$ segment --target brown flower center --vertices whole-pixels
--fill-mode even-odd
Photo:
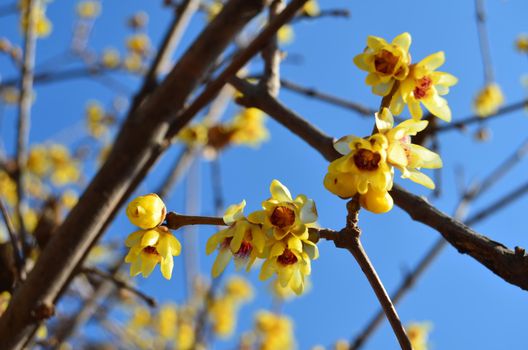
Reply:
[[[399,60],[399,58],[390,52],[385,50],[381,50],[375,57],[374,62],[375,68],[377,72],[388,75],[392,75]]]
[[[414,97],[417,99],[421,99],[425,97],[428,91],[432,85],[432,80],[429,76],[425,76],[417,81],[417,84],[414,90],[413,89]]]
[[[378,165],[382,157],[378,153],[365,149],[360,149],[354,154],[353,158],[354,162],[358,169],[363,170],[372,171],[378,169]]]
[[[158,251],[157,251],[156,247],[150,246],[145,246],[147,247],[143,248],[143,252],[148,253],[146,254],[159,255]]]
[[[278,256],[277,260],[280,264],[285,265],[290,265],[295,264],[298,260],[294,253],[289,249],[285,249],[285,250],[282,255]]]
[[[291,209],[285,206],[279,206],[274,209],[270,219],[271,224],[277,227],[282,228],[290,226],[294,223],[295,219],[295,212]]]

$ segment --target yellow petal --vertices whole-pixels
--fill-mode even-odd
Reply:
[[[224,222],[228,225],[230,225],[234,222],[242,218],[243,216],[243,212],[244,208],[246,205],[246,201],[244,200],[239,203],[240,204],[235,204],[228,207],[223,217]]]
[[[428,98],[422,100],[425,107],[434,115],[447,122],[451,122],[451,111],[445,99],[435,94]]]
[[[381,113],[375,113],[375,118],[376,126],[379,132],[384,133],[391,129],[393,127],[394,123],[394,119],[392,114],[389,109],[384,107]]]
[[[428,56],[418,63],[418,65],[423,67],[427,70],[429,71],[433,71],[437,69],[439,67],[444,64],[445,60],[445,56],[443,51],[440,51],[435,53]]]
[[[158,262],[158,260],[153,256],[149,254],[142,254],[141,262],[142,262],[141,268],[142,276],[146,278],[147,277],[151,274]]]
[[[148,246],[153,246],[157,243],[160,236],[160,235],[158,231],[153,229],[153,230],[146,230],[141,240],[141,246],[145,247]]]
[[[430,189],[434,189],[435,185],[433,181],[426,175],[421,172],[414,169],[409,169],[409,173],[408,177],[409,179]]]
[[[212,269],[212,278],[216,278],[224,271],[232,256],[231,252],[227,249],[221,249],[218,254],[213,264]]]
[[[382,48],[384,46],[388,45],[388,43],[383,38],[374,36],[368,36],[367,39],[367,46],[370,48],[374,49],[374,50]]]
[[[161,266],[160,266],[163,277],[170,281],[171,278],[174,264],[172,255],[168,255],[168,256],[162,259]]]
[[[292,201],[292,199],[291,195],[289,191],[282,183],[275,179],[271,182],[270,188],[270,192],[273,198],[279,201],[283,202]]]
[[[392,44],[397,45],[401,47],[406,51],[408,51],[412,41],[411,36],[408,32],[404,32],[393,39]]]

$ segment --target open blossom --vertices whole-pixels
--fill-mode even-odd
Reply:
[[[179,255],[181,251],[181,244],[170,232],[166,227],[161,226],[151,229],[137,231],[129,235],[125,242],[126,246],[131,249],[125,258],[125,262],[131,263],[130,270],[130,275],[135,276],[141,273],[144,277],[148,277],[152,272],[157,264],[160,264],[162,274],[166,279],[170,279],[172,275],[173,265],[173,256]]]
[[[244,217],[243,210],[246,204],[244,200],[236,205],[231,205],[226,211],[223,220],[229,227],[218,232],[209,238],[206,244],[206,252],[208,255],[218,249],[218,254],[212,268],[212,276],[216,278],[222,273],[231,259],[233,258],[238,269],[245,264],[248,271],[258,256],[261,256],[264,250],[266,241],[266,237],[262,230],[261,226],[250,222]]]
[[[372,87],[372,92],[377,95],[384,96],[388,95],[392,88],[396,80],[400,81],[406,78],[409,72],[409,67],[411,60],[409,52],[409,48],[411,44],[411,38],[410,34],[405,32],[395,37],[391,44],[382,38],[370,35],[367,39],[367,46],[363,53],[357,55],[354,59],[354,63],[361,69],[369,73],[366,79],[366,84]]]
[[[256,316],[255,323],[255,329],[260,345],[257,349],[264,350],[289,349],[294,349],[296,348],[293,330],[293,322],[287,317],[282,315],[278,315],[268,311],[259,311]]]
[[[387,155],[386,150],[388,145],[387,140],[383,135],[375,134],[366,139],[353,136],[347,136],[342,138],[335,142],[334,147],[343,156],[334,161],[329,165],[327,174],[324,181],[325,187],[333,193],[341,197],[348,198],[353,196],[358,193],[362,195],[367,194],[369,187],[382,191],[391,190],[393,174],[391,167],[387,163]]]
[[[504,102],[504,98],[503,94],[499,85],[495,83],[491,83],[486,85],[482,90],[480,90],[475,98],[473,107],[477,115],[481,117],[486,117],[497,112]]]
[[[445,95],[449,92],[449,88],[457,83],[457,78],[448,73],[436,71],[445,61],[445,54],[441,51],[428,56],[416,64],[412,65],[406,79],[401,82],[401,86],[391,101],[390,109],[395,115],[399,115],[403,110],[404,105],[407,104],[411,114],[414,119],[422,119],[423,113],[420,104],[423,104],[428,111],[437,117],[448,122],[451,121],[451,111],[446,100],[441,96]]]
[[[263,210],[254,212],[248,216],[248,220],[261,225],[268,238],[266,245],[265,259],[260,274],[260,279],[265,280],[277,273],[280,284],[284,287],[288,286],[297,294],[302,294],[304,287],[305,276],[311,274],[311,260],[318,258],[318,250],[316,245],[309,240],[308,228],[315,225],[317,218],[317,212],[314,201],[301,194],[293,199],[288,189],[277,180],[273,180],[270,186],[270,190],[272,197],[262,203]]]
[[[101,11],[101,5],[99,1],[89,0],[80,1],[77,5],[76,11],[78,16],[83,19],[93,19],[100,15]]]
[[[101,62],[104,67],[108,69],[114,69],[118,67],[121,61],[120,55],[118,50],[114,48],[105,48],[102,54],[101,61]]]
[[[128,49],[129,50],[134,53],[136,53],[140,55],[144,55],[147,54],[150,48],[150,41],[149,37],[145,34],[141,33],[137,34],[135,34],[131,36],[127,39],[126,45]]]
[[[329,165],[324,181],[325,187],[331,192],[343,198],[349,198],[359,194],[360,204],[366,209],[375,213],[385,213],[393,208],[393,200],[388,192],[393,186],[393,168],[387,162],[388,139],[381,134],[377,133],[365,139],[352,136],[347,136],[340,139],[334,144],[334,148],[343,155]]]
[[[157,194],[152,193],[144,196],[140,196],[131,201],[128,205],[126,211],[127,216],[132,223],[133,224],[143,229],[150,229],[159,226],[165,220],[166,210],[165,204]]]
[[[257,146],[261,143],[269,138],[269,133],[265,125],[266,116],[262,111],[256,108],[245,108],[242,112],[235,116],[228,126],[231,131],[230,141],[236,144],[244,144],[252,146]]]
[[[304,195],[299,195],[293,200],[289,190],[281,183],[277,180],[273,180],[270,186],[271,197],[262,203],[263,210],[253,212],[248,217],[249,221],[256,224],[261,224],[264,231],[268,236],[279,240],[285,237],[290,233],[299,238],[308,239],[308,227],[312,226],[317,220],[317,212],[314,201],[308,198]]]
[[[426,175],[419,171],[420,168],[427,168],[432,169],[442,167],[442,161],[439,155],[419,145],[411,144],[411,136],[415,136],[419,132],[425,129],[429,121],[422,120],[418,121],[411,119],[405,121],[394,127],[394,120],[391,112],[387,108],[383,108],[382,113],[375,113],[377,130],[386,137],[388,141],[387,154],[387,163],[396,167],[402,172],[402,178],[407,178],[428,188],[433,189],[435,188],[434,182]]]

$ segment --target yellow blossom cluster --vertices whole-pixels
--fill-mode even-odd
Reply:
[[[109,128],[114,122],[116,120],[112,116],[105,112],[105,111],[101,104],[97,101],[89,101],[85,108],[85,119],[86,125],[89,135],[95,138],[100,138],[108,134]]]
[[[35,34],[37,38],[47,37],[51,33],[52,27],[52,23],[46,15],[46,8],[49,1],[45,0],[37,0],[32,3],[31,19],[29,17],[29,21],[32,21],[35,29]],[[20,23],[21,25],[22,31],[26,31],[28,27],[28,19],[25,15],[27,11],[29,2],[28,0],[19,0],[19,6],[21,17]]]
[[[248,281],[238,276],[232,276],[226,283],[222,295],[218,296],[212,301],[208,311],[210,322],[211,320],[213,332],[218,336],[222,338],[226,338],[232,335],[235,329],[237,321],[237,316],[241,305],[250,301],[253,297],[253,289]]]
[[[141,273],[145,277],[149,276],[157,265],[160,264],[162,274],[166,279],[170,279],[172,275],[173,265],[173,256],[179,255],[181,251],[181,244],[172,234],[166,226],[162,226],[166,213],[166,207],[160,197],[153,193],[144,196],[140,196],[136,198],[128,204],[126,212],[129,219],[133,224],[141,228],[128,236],[125,242],[126,246],[131,249],[125,258],[125,262],[130,263],[130,272],[131,276],[135,276]]]
[[[481,117],[486,117],[497,112],[499,108],[503,105],[504,101],[504,97],[501,89],[499,85],[495,83],[489,83],[485,87],[479,91],[474,100],[473,108],[477,115]]]
[[[255,332],[257,336],[259,346],[258,347],[259,350],[296,349],[296,343],[293,330],[293,323],[291,319],[285,316],[276,314],[268,311],[261,311],[257,313],[255,321]]]
[[[388,191],[393,187],[394,166],[402,172],[402,178],[407,178],[428,188],[433,189],[435,184],[428,176],[419,171],[423,168],[435,169],[442,166],[442,161],[437,154],[419,145],[412,144],[410,138],[427,127],[428,121],[409,119],[395,126],[393,116],[389,109],[383,108],[382,112],[375,115],[377,132],[366,138],[361,138],[354,136],[346,136],[335,142],[334,147],[342,156],[330,164],[324,180],[325,187],[334,194],[347,199],[358,194],[361,205],[368,210],[377,213],[383,213],[389,211],[393,205],[393,201]]]
[[[415,119],[420,120],[423,114],[421,104],[432,114],[448,122],[451,120],[451,111],[446,100],[442,96],[449,92],[449,87],[457,84],[457,78],[448,73],[436,71],[445,61],[445,57],[442,51],[432,54],[415,64],[411,64],[411,57],[409,50],[411,43],[411,37],[409,33],[401,33],[390,44],[382,38],[370,35],[367,40],[367,46],[364,52],[354,57],[354,63],[361,69],[369,73],[366,78],[366,84],[372,87],[372,92],[377,95],[382,96],[392,95],[390,103],[390,110],[395,115],[401,114],[405,105],[408,106],[411,116]]]
[[[518,51],[522,53],[528,53],[528,34],[523,34],[519,35],[516,41],[515,45]]]
[[[52,144],[48,145],[36,145],[32,146],[29,152],[27,162],[27,168],[30,173],[36,175],[38,178],[49,177],[54,185],[61,186],[77,182],[81,176],[81,171],[79,162],[73,158],[68,149],[64,145],[58,144]]]
[[[126,325],[126,335],[129,340],[140,349],[161,349],[170,348],[178,350],[191,350],[195,342],[194,325],[193,319],[196,315],[196,310],[185,305],[180,306],[170,303],[165,303],[159,307],[156,313],[153,315],[149,309],[141,306],[136,306],[133,310],[132,316]]]
[[[318,258],[318,250],[316,245],[309,240],[308,228],[314,226],[317,219],[317,213],[314,201],[301,194],[293,199],[288,189],[277,180],[273,180],[270,186],[271,197],[262,203],[262,210],[250,213],[246,218],[243,213],[245,202],[228,207],[223,221],[230,227],[220,231],[209,238],[206,250],[207,254],[211,254],[215,250],[219,251],[212,269],[212,275],[216,278],[224,269],[233,257],[238,268],[245,265],[248,270],[257,258],[265,259],[260,272],[260,280],[266,280],[276,273],[281,287],[288,287],[297,294],[303,293],[305,283],[305,277],[311,274],[311,260]]]
[[[176,139],[190,147],[206,147],[213,152],[217,152],[231,144],[238,145],[244,145],[256,147],[269,138],[269,133],[265,125],[265,116],[263,112],[256,108],[247,108],[242,110],[230,120],[225,123],[221,123],[209,126],[204,123],[197,123],[184,128],[178,133]]]

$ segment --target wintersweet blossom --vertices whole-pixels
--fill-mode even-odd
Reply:
[[[389,109],[383,108],[382,112],[375,114],[377,130],[386,137],[388,142],[387,151],[387,163],[396,167],[402,172],[402,178],[407,178],[428,188],[432,189],[436,188],[434,182],[426,175],[419,171],[420,168],[427,168],[432,169],[442,167],[442,161],[439,155],[419,145],[411,144],[411,136],[415,136],[419,132],[425,129],[429,121],[408,119],[394,127],[393,116]]]
[[[391,91],[396,80],[401,81],[406,78],[409,72],[409,66],[411,61],[411,57],[408,51],[411,44],[411,34],[404,32],[393,39],[391,44],[382,38],[374,36],[368,36],[367,41],[367,46],[363,52],[354,58],[354,62],[360,69],[368,72],[366,79],[366,84],[372,87],[372,93],[382,96],[386,96]]]
[[[128,204],[126,211],[128,219],[135,225],[143,229],[151,229],[160,225],[165,220],[166,210],[165,204],[157,194],[152,193],[144,196],[137,197]]]
[[[318,259],[318,250],[316,245],[309,240],[308,228],[314,226],[317,219],[317,212],[314,201],[301,194],[293,199],[288,189],[277,180],[273,180],[270,186],[271,197],[262,203],[263,210],[253,212],[248,217],[249,222],[262,225],[263,230],[267,237],[265,258],[260,274],[260,279],[265,280],[277,273],[281,286],[290,288],[297,294],[302,294],[304,287],[305,276],[311,274],[311,260]]]
[[[266,242],[266,237],[260,225],[249,222],[244,216],[243,212],[246,202],[242,201],[241,203],[229,206],[223,217],[224,221],[229,227],[216,233],[209,238],[206,244],[206,254],[212,254],[215,250],[219,251],[212,268],[212,276],[216,278],[223,272],[232,257],[237,268],[241,268],[245,264],[248,271],[257,258],[262,256]]]
[[[125,258],[125,262],[131,263],[130,270],[130,275],[135,276],[141,273],[144,277],[148,277],[152,272],[157,264],[160,264],[161,271],[164,278],[170,279],[172,275],[173,265],[173,256],[178,256],[181,251],[181,244],[170,232],[166,227],[160,226],[152,229],[140,230],[133,233],[128,236],[125,242],[126,246],[131,249]]]
[[[295,343],[295,339],[293,331],[293,323],[291,319],[282,315],[278,315],[268,311],[259,311],[256,316],[255,321],[255,329],[260,345],[257,349],[264,350],[289,349],[293,349],[296,347]]]
[[[457,83],[458,79],[452,75],[448,73],[436,71],[436,69],[444,64],[445,60],[444,52],[441,51],[430,55],[419,62],[411,66],[408,76],[401,83],[400,87],[391,101],[390,109],[395,115],[399,115],[403,110],[405,104],[408,106],[412,117],[418,120],[422,118],[423,114],[420,104],[423,104],[428,111],[437,117],[447,122],[451,121],[451,111],[445,98],[441,97],[449,92],[449,88]]]
[[[429,334],[432,327],[430,323],[426,322],[421,322],[419,323],[411,323],[405,327],[408,336],[412,346],[413,350],[425,350],[429,349],[428,340]]]
[[[477,115],[481,117],[486,117],[493,114],[497,112],[499,108],[503,105],[504,101],[504,97],[501,89],[499,85],[495,83],[485,85],[483,89],[481,89],[475,97],[474,101],[473,108]]]
[[[100,15],[101,11],[101,5],[99,1],[89,0],[80,1],[77,5],[76,11],[78,16],[83,19],[93,19]]]

